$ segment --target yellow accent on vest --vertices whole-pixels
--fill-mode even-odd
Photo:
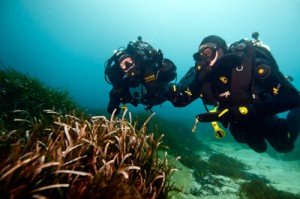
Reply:
[[[258,69],[258,74],[261,75],[265,73],[265,70],[263,68],[259,68],[261,69]]]
[[[199,96],[201,99],[203,96],[203,94],[201,92]]]
[[[135,76],[135,73],[133,72],[131,72],[131,76]]]
[[[173,91],[176,92],[177,90],[177,89],[176,85],[173,85]]]
[[[222,76],[219,78],[222,83],[225,84],[226,84],[228,80],[227,77],[223,76]]]
[[[240,108],[239,106],[239,112],[243,115],[249,114],[248,113],[248,109],[245,107],[241,106]]]
[[[201,65],[198,65],[197,68],[197,70],[201,70],[202,66],[201,68]]]
[[[191,91],[186,90],[185,93],[190,96],[192,96],[192,95]]]
[[[273,90],[273,94],[276,95],[278,94],[279,89],[274,87]]]
[[[214,109],[213,109],[208,112],[217,112],[218,107],[216,106],[215,105]]]
[[[147,82],[155,80],[155,75],[153,74],[144,78],[144,81]]]
[[[229,111],[230,110],[227,109],[223,110],[220,114],[219,112],[218,117],[222,117],[225,113]]]

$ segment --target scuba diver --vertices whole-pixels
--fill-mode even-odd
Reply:
[[[184,107],[188,105],[200,97],[203,101],[206,109],[206,105],[216,105],[217,102],[212,95],[210,86],[210,82],[208,80],[209,75],[211,72],[215,62],[225,54],[229,51],[226,42],[222,38],[212,35],[205,38],[201,43],[198,51],[193,56],[195,63],[195,65],[191,67],[181,80],[180,80],[178,84],[170,84],[169,88],[170,92],[169,101],[176,107]],[[205,58],[202,54],[212,52],[208,52],[210,46],[214,48],[213,55],[214,59],[212,60],[205,59]]]
[[[268,48],[265,47],[258,38],[258,33],[253,33],[253,40],[243,39],[234,43],[228,48],[224,40],[218,36],[212,35],[205,38],[201,43],[198,51],[194,55],[195,62],[194,75],[186,76],[179,82],[178,89],[170,100],[175,107],[186,106],[198,97],[202,98],[204,105],[208,104],[217,106],[216,111],[212,112],[203,113],[196,116],[197,122],[209,122],[218,121],[222,123],[224,127],[229,129],[233,137],[237,142],[247,144],[250,148],[259,153],[267,151],[267,142],[278,152],[286,153],[292,151],[294,147],[294,143],[299,134],[300,128],[300,98],[299,93],[289,80],[290,78],[285,77],[280,71],[276,62]],[[286,118],[279,118],[276,114],[280,113],[288,111]]]
[[[150,110],[155,105],[161,104],[167,100],[166,93],[168,90],[168,83],[174,80],[177,76],[176,67],[172,61],[163,57],[162,51],[154,49],[149,43],[142,41],[142,37],[139,36],[137,40],[130,41],[126,48],[122,47],[115,51],[112,57],[107,60],[105,64],[105,80],[113,86],[109,94],[110,99],[108,104],[107,111],[111,114],[116,109],[115,115],[121,111],[120,104],[126,105],[127,102],[135,106],[142,104],[146,106],[145,110]]]

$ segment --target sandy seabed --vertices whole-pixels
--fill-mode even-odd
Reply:
[[[296,161],[286,161],[274,158],[267,153],[257,153],[236,143],[232,143],[215,141],[207,143],[210,147],[216,151],[219,151],[229,156],[241,161],[249,166],[249,170],[247,172],[260,176],[262,176],[270,181],[270,185],[276,189],[279,190],[296,194],[300,196],[300,160]],[[192,199],[196,198],[209,199],[215,199],[219,198],[226,199],[236,199],[240,198],[238,195],[239,185],[243,180],[233,180],[227,177],[221,176],[217,176],[226,182],[226,186],[223,186],[221,190],[218,190],[219,194],[217,195],[212,195],[208,193],[207,195],[195,196],[187,192],[192,188],[199,188],[200,186],[194,179],[192,175],[193,170],[189,169],[178,162],[177,167],[179,171],[175,173],[172,177],[176,187],[182,188],[183,192],[182,193],[174,192],[169,192],[169,198],[174,199]]]

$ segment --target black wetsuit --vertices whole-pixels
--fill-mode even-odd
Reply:
[[[116,109],[116,114],[118,114],[120,110],[120,103],[124,104],[129,103],[135,106],[142,104],[146,106],[145,110],[151,110],[152,106],[160,104],[167,100],[166,95],[168,82],[173,80],[176,76],[176,67],[172,61],[168,59],[158,58],[154,56],[144,56],[149,52],[141,52],[140,48],[140,54],[129,53],[126,48],[120,55],[115,57],[114,63],[111,67],[110,77],[113,87],[109,94],[109,101],[107,109],[108,112],[111,113]],[[120,69],[119,60],[121,56],[130,56],[134,61],[134,67],[126,74]]]
[[[235,140],[240,143],[245,143],[251,148],[257,152],[264,152],[267,148],[266,139],[278,152],[288,152],[292,150],[300,129],[300,97],[298,92],[282,74],[279,70],[276,62],[269,51],[259,46],[254,50],[252,45],[243,56],[232,54],[228,54],[218,60],[213,67],[203,67],[197,70],[198,63],[185,75],[177,86],[178,91],[176,95],[169,99],[175,107],[184,107],[200,97],[207,104],[213,105],[217,103],[219,111],[239,106],[247,106],[252,108],[250,117],[232,117],[225,120],[220,119],[224,126],[229,128]],[[286,119],[279,118],[276,114],[287,111],[289,111]]]
[[[219,111],[236,106],[240,106],[251,107],[252,116],[243,118],[242,116],[234,118],[234,117],[225,122],[225,126],[229,124],[229,128],[234,138],[237,142],[244,143],[257,152],[264,152],[267,148],[266,140],[273,148],[279,152],[290,152],[294,147],[294,143],[300,131],[300,97],[298,92],[284,75],[280,72],[276,63],[270,52],[263,48],[250,46],[246,51],[245,55],[240,58],[240,63],[235,63],[231,61],[238,58],[234,55],[227,55],[220,59],[215,67],[210,79],[212,91],[215,98],[219,103]],[[289,111],[286,119],[280,118],[275,114]]]

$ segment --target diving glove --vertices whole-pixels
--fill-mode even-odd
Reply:
[[[212,112],[200,114],[196,116],[196,119],[200,122],[210,122],[214,121],[227,122],[242,122],[254,117],[255,115],[255,111],[253,106],[251,105],[248,105],[244,106],[233,106],[229,108],[224,109],[224,110],[216,112]]]
[[[205,113],[197,115],[196,118],[199,122],[207,122],[218,121],[221,119],[218,116],[219,113],[217,112],[208,112],[210,113]]]

